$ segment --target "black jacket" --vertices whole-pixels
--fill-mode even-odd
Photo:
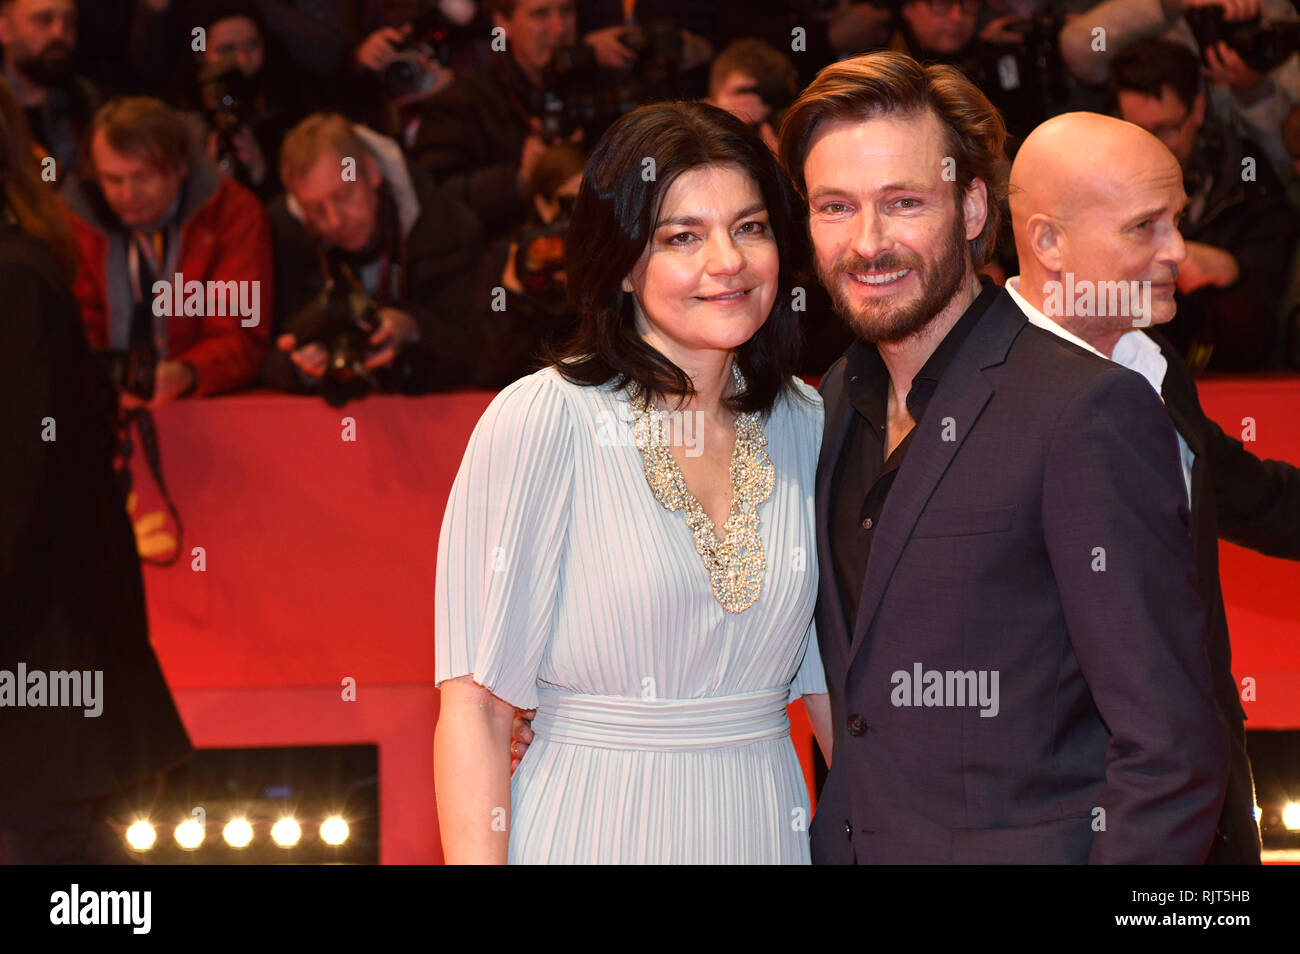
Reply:
[[[829,490],[851,420],[843,358],[822,379],[825,421],[816,487],[820,588],[815,624],[830,694],[835,755],[811,827],[812,857],[818,863],[1200,863],[1209,849],[1224,797],[1229,749],[1205,647],[1205,613],[1195,586],[1195,563],[1175,435],[1160,400],[1142,377],[1033,327],[1005,292],[987,308],[951,360],[916,428],[875,530],[855,622],[845,617],[829,540]],[[1001,674],[996,717],[951,693],[958,682],[944,673]],[[931,701],[897,695],[918,669],[937,674],[951,696]]]
[[[113,472],[115,403],[111,386],[91,355],[76,303],[48,248],[9,225],[0,224],[0,352],[10,357],[0,381],[0,447],[0,590],[0,668],[15,674],[20,662],[29,670],[102,671],[102,712],[87,718],[83,708],[0,707],[0,811],[106,795],[187,758],[193,751],[150,644],[142,579],[133,530]],[[46,427],[54,427],[53,440],[44,440]]]
[[[397,361],[418,365],[418,371],[403,372],[402,378],[412,383],[399,389],[411,392],[474,386],[485,331],[471,314],[470,299],[484,250],[483,229],[471,210],[411,164],[403,162],[410,187],[393,188],[392,167],[381,163],[386,188],[396,204],[407,206],[415,217],[404,238],[407,268],[405,301],[393,304],[412,315],[420,329],[420,340],[400,353]],[[263,366],[262,380],[265,385],[289,391],[305,391],[288,355],[276,348],[276,339],[290,319],[320,295],[327,281],[316,239],[290,210],[287,196],[283,196],[270,206],[276,294],[270,349]]]
[[[1281,304],[1298,234],[1298,218],[1261,148],[1229,130],[1206,125],[1185,175],[1190,211],[1181,231],[1185,239],[1221,248],[1235,256],[1241,270],[1237,282],[1226,288],[1205,287],[1189,295],[1177,295],[1177,316],[1166,328],[1167,337],[1197,372],[1203,368],[1227,371],[1255,370],[1269,365],[1279,336]],[[1244,179],[1245,159],[1253,159],[1254,179]]]
[[[490,238],[495,238],[524,223],[528,210],[517,180],[523,144],[529,132],[529,117],[533,111],[534,87],[510,55],[497,55],[489,66],[455,81],[449,88],[431,99],[425,108],[412,152],[417,164],[468,205],[480,218]]]
[[[1203,413],[1191,374],[1168,340],[1157,333],[1151,334],[1169,363],[1161,392],[1171,419],[1193,453],[1191,517],[1200,593],[1208,615],[1208,649],[1215,680],[1215,694],[1229,728],[1231,759],[1228,791],[1208,863],[1260,863],[1259,829],[1253,817],[1254,789],[1245,744],[1244,712],[1237,683],[1231,671],[1231,651],[1219,570],[1219,538],[1277,557],[1300,560],[1300,471],[1288,463],[1257,458]]]

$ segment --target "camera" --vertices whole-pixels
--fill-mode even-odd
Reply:
[[[154,395],[156,365],[158,361],[158,353],[153,344],[125,349],[111,349],[96,351],[97,356],[104,367],[112,384],[117,390],[128,393],[144,401],[151,401]]]
[[[1264,25],[1259,15],[1249,20],[1229,22],[1225,20],[1223,8],[1214,6],[1186,9],[1184,16],[1193,32],[1204,57],[1209,47],[1224,41],[1254,72],[1265,73],[1277,67],[1300,48],[1300,19],[1283,19]]]
[[[260,94],[257,83],[229,60],[225,60],[201,77],[201,97],[211,125],[217,136],[217,164],[226,174],[237,175],[240,165],[233,138],[238,129],[251,121],[257,112],[257,100]]]
[[[599,70],[594,49],[585,43],[580,43],[573,46],[557,49],[547,70],[543,89],[533,91],[532,114],[539,118],[544,136],[555,138],[566,138],[582,127],[586,141],[595,141],[619,116],[636,108],[642,102],[637,84],[631,77],[614,77]]]
[[[320,383],[322,395],[331,406],[341,407],[349,400],[365,397],[375,385],[372,375],[364,366],[366,358],[371,349],[370,337],[379,326],[376,303],[359,292],[351,293],[341,292],[338,283],[326,288],[316,300],[288,320],[285,330],[294,336],[298,347],[313,343],[321,345],[326,353],[326,368]]]
[[[520,284],[529,295],[542,296],[561,290],[556,274],[564,269],[565,235],[568,228],[568,221],[565,217],[543,228],[525,231],[520,235],[515,260],[515,273]]]
[[[675,85],[675,78],[683,57],[683,42],[679,20],[671,17],[658,17],[649,21],[646,27],[633,27],[619,35],[620,43],[638,54],[633,71],[643,77],[652,89]]]
[[[446,67],[450,66],[452,54],[448,22],[436,11],[416,19],[406,40],[396,48],[394,57],[382,71],[380,77],[385,94],[391,99],[397,100],[419,95],[433,86],[434,78],[424,67],[424,59],[435,61]]]
[[[255,103],[258,93],[256,81],[247,75],[237,66],[222,62],[201,81],[202,99],[217,132],[232,132],[240,126],[248,123],[255,113]]]
[[[667,17],[653,19],[646,27],[634,27],[620,34],[620,41],[638,54],[633,67],[626,73],[613,73],[599,69],[595,50],[584,42],[556,50],[546,71],[543,89],[534,93],[531,112],[540,119],[544,134],[551,137],[567,137],[579,128],[583,128],[586,141],[594,143],[617,118],[648,101],[679,99],[678,70],[682,57],[682,40],[679,20]]]

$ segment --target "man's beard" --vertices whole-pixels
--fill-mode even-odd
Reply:
[[[890,251],[869,262],[856,256],[841,258],[828,273],[817,263],[818,276],[829,293],[839,314],[860,339],[876,343],[889,343],[903,340],[919,332],[953,299],[965,276],[968,258],[963,218],[956,214],[952,229],[936,263],[925,263],[917,256]],[[890,300],[855,302],[851,292],[843,287],[840,279],[850,273],[889,272],[905,268],[912,269],[920,289],[909,301]]]
[[[15,57],[13,64],[16,70],[38,86],[45,87],[54,87],[62,85],[72,76],[74,59],[71,47],[59,41],[54,41],[47,46],[41,52],[33,56],[22,58]]]

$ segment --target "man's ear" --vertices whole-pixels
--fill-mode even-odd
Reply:
[[[1192,110],[1194,122],[1198,129],[1203,123],[1206,110],[1206,98],[1204,93],[1198,93],[1194,101]]]
[[[963,198],[962,207],[965,226],[965,236],[968,241],[977,238],[983,229],[988,217],[988,197],[987,186],[981,179],[975,178],[967,188]]]
[[[1030,217],[1025,227],[1029,240],[1029,245],[1036,259],[1045,272],[1056,274],[1062,270],[1063,254],[1061,247],[1062,236],[1059,225],[1050,217],[1043,213],[1038,213]]]

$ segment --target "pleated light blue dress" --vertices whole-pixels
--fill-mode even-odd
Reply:
[[[790,738],[786,704],[804,694],[827,692],[812,619],[818,581],[815,544],[814,481],[823,420],[821,395],[797,378],[792,383],[809,401],[783,394],[762,424],[776,477],[773,494],[758,507],[766,564],[759,600],[740,614],[729,613],[717,602],[684,514],[663,508],[646,481],[641,453],[634,444],[626,390],[574,385],[549,367],[517,380],[498,394],[474,429],[448,500],[439,543],[436,580],[436,682],[466,675],[516,707],[536,710],[535,736],[511,782],[510,863],[809,863],[809,794]]]

